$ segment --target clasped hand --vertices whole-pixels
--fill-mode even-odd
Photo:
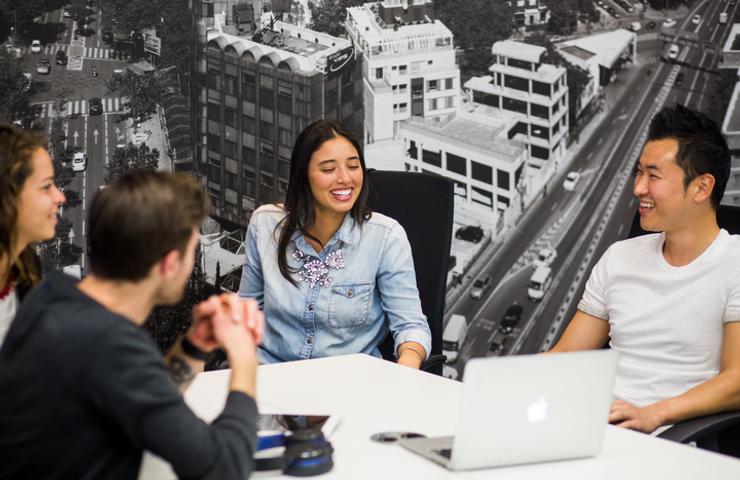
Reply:
[[[252,353],[261,340],[264,329],[264,318],[255,300],[249,299],[242,299],[232,293],[225,293],[218,296],[214,295],[194,307],[192,313],[192,324],[185,336],[196,346],[205,351],[210,351],[221,346],[228,352],[241,351],[245,353]]]

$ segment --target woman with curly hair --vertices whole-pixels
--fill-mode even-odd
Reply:
[[[22,298],[40,278],[40,266],[34,249],[35,243],[54,238],[59,206],[66,200],[54,182],[54,169],[43,138],[34,132],[0,124],[0,347]]]

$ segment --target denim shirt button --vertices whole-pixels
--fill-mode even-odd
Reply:
[[[352,291],[351,289],[347,291],[347,295],[348,297],[352,297],[353,295],[353,289]]]
[[[314,305],[313,304],[309,304],[308,306],[308,310],[311,311],[315,310],[314,309]]]
[[[306,343],[310,345],[311,343],[312,345],[312,339],[313,338],[309,337],[306,339]]]

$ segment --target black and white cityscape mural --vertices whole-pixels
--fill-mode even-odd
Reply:
[[[651,116],[662,107],[679,103],[709,114],[729,135],[740,130],[735,112],[738,58],[721,52],[740,49],[740,41],[730,40],[739,7],[731,0],[283,0],[0,0],[0,121],[38,130],[48,137],[58,180],[68,199],[53,248],[41,248],[45,268],[85,275],[86,209],[95,193],[127,170],[142,169],[185,171],[201,179],[214,205],[213,217],[204,228],[201,254],[183,306],[155,311],[161,321],[152,331],[163,350],[187,321],[187,306],[214,290],[238,288],[243,233],[251,212],[261,204],[281,200],[287,185],[287,163],[294,138],[309,122],[323,116],[341,120],[363,140],[368,167],[437,173],[455,181],[455,214],[445,314],[445,376],[459,379],[469,358],[539,352],[550,348],[572,316],[590,270],[608,245],[627,236],[637,207],[632,194],[632,175]],[[735,166],[725,201],[740,204],[740,174]],[[71,161],[84,152],[86,164]]]

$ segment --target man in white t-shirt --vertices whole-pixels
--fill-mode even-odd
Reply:
[[[726,141],[716,123],[703,114],[678,105],[660,111],[651,121],[647,141],[636,169],[633,191],[639,202],[640,225],[644,230],[658,233],[616,242],[604,254],[592,271],[576,313],[552,352],[598,349],[608,342],[620,355],[609,421],[616,425],[648,433],[686,419],[722,411],[740,409],[740,235],[730,235],[717,224],[716,213],[730,173],[730,153]]]

